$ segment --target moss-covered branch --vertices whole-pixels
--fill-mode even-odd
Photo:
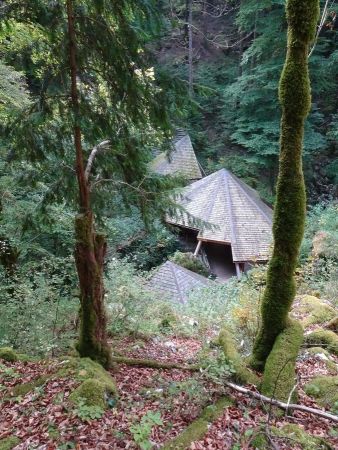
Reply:
[[[120,356],[113,356],[112,361],[120,364],[124,364],[132,366],[141,367],[153,368],[160,369],[176,369],[192,371],[200,371],[200,365],[183,365],[175,363],[146,359],[131,358]]]
[[[286,402],[293,391],[292,400],[296,400],[296,393],[295,386],[297,383],[295,369],[295,364],[303,339],[303,329],[299,322],[293,321],[278,336],[266,362],[263,379],[262,389],[262,393],[270,397],[276,398]]]
[[[319,14],[319,0],[288,0],[286,7],[288,26],[288,39],[286,60],[280,80],[279,95],[282,109],[281,138],[279,169],[273,227],[274,245],[273,254],[268,268],[267,283],[261,306],[262,323],[254,345],[253,356],[251,363],[254,368],[262,370],[277,337],[287,326],[288,314],[295,295],[295,283],[294,274],[298,260],[299,250],[304,231],[306,199],[304,179],[302,167],[302,153],[304,129],[304,123],[310,109],[311,103],[310,83],[308,69],[308,48],[315,35],[317,21]]]
[[[207,432],[210,424],[219,418],[222,414],[225,408],[229,406],[233,403],[231,399],[226,397],[219,399],[216,403],[205,408],[202,413],[200,417],[190,424],[180,435],[168,442],[163,445],[162,450],[185,450],[186,448],[190,448],[190,444],[203,438],[203,437]]]
[[[235,346],[235,344],[230,332],[225,328],[223,328],[219,336],[219,344],[222,348],[225,356],[231,363],[235,371],[234,378],[236,381],[247,384],[248,383],[257,385],[260,381],[257,375],[248,369],[242,358],[239,354]]]

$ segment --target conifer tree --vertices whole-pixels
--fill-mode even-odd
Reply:
[[[169,131],[165,90],[158,87],[145,44],[158,32],[159,22],[153,0],[122,0],[118,2],[87,0],[68,0],[48,3],[38,0],[34,2],[9,2],[6,17],[9,34],[18,22],[35,38],[41,60],[27,55],[30,64],[29,71],[35,89],[32,107],[11,126],[12,145],[17,158],[26,158],[44,168],[52,180],[48,199],[66,201],[77,207],[78,213],[75,219],[75,257],[80,289],[80,335],[77,347],[81,356],[95,359],[107,368],[110,364],[111,351],[107,343],[104,301],[103,268],[106,247],[105,236],[95,231],[94,209],[102,190],[108,210],[113,193],[119,197],[119,201],[140,206],[145,218],[156,212],[157,217],[164,210],[167,186],[166,182],[158,177],[147,176],[147,157],[152,136],[161,135]],[[77,184],[76,190],[72,167],[75,163]],[[101,188],[106,180],[113,189]],[[68,175],[61,171],[68,166]]]
[[[286,7],[288,26],[288,39],[286,60],[281,76],[279,90],[279,96],[282,109],[281,134],[279,169],[273,227],[274,245],[273,254],[268,269],[267,284],[262,302],[261,311],[262,323],[254,344],[252,366],[260,370],[264,368],[265,362],[274,344],[277,337],[286,327],[288,323],[288,316],[295,294],[295,279],[294,274],[298,260],[300,245],[303,237],[306,207],[306,199],[304,179],[302,168],[302,152],[305,120],[310,110],[311,104],[311,96],[308,63],[309,45],[314,38],[316,30],[316,25],[319,14],[319,0],[288,0]]]

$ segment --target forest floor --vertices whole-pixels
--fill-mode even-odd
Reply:
[[[269,409],[257,400],[223,387],[203,373],[177,369],[163,369],[134,367],[120,363],[112,373],[117,385],[119,396],[117,404],[102,413],[102,417],[92,420],[81,420],[78,412],[69,401],[69,395],[80,383],[69,377],[51,376],[40,387],[36,387],[24,395],[8,398],[8,394],[16,385],[31,382],[44,375],[56,372],[63,360],[53,360],[33,362],[12,362],[0,361],[0,394],[3,398],[0,413],[0,439],[10,436],[17,436],[21,441],[14,448],[18,450],[38,449],[42,450],[67,449],[135,449],[140,448],[135,442],[135,436],[138,432],[145,443],[143,448],[159,449],[167,441],[177,436],[193,421],[199,417],[203,408],[223,396],[228,396],[232,404],[224,408],[220,417],[208,427],[207,432],[202,439],[191,443],[189,449],[218,449],[231,450],[256,448],[255,437],[264,434],[270,438],[269,446],[260,448],[293,449],[312,448],[299,445],[291,433],[288,438],[275,436],[272,430],[281,429],[288,424],[296,424],[313,436],[326,439],[327,447],[319,445],[315,448],[338,448],[338,434],[329,420],[298,411],[287,417],[269,414]],[[158,361],[188,364],[197,362],[206,355],[201,342],[194,338],[168,337],[163,336],[145,339],[124,338],[113,342],[116,351],[133,358],[150,358]],[[321,357],[310,354],[305,350],[298,359],[297,372],[299,383],[299,402],[305,405],[323,409],[304,393],[303,385],[314,376],[334,374]],[[150,412],[157,413],[161,424],[148,427],[146,419],[140,420]],[[209,353],[218,351],[210,348]],[[338,358],[333,357],[337,364]]]

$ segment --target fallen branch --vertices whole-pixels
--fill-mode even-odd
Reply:
[[[321,410],[301,405],[294,404],[290,404],[282,402],[249,390],[249,389],[240,386],[230,382],[225,382],[225,385],[237,391],[250,396],[267,403],[277,406],[282,409],[287,410],[296,410],[305,412],[316,415],[323,418],[330,420],[338,424],[338,416],[332,414]]]
[[[201,366],[195,365],[187,365],[187,366],[175,363],[166,362],[162,361],[158,361],[149,359],[145,359],[131,358],[120,356],[113,356],[112,358],[113,362],[139,367],[144,367],[162,369],[175,369],[193,371],[199,371]]]

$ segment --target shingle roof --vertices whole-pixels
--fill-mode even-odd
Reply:
[[[188,294],[192,289],[199,287],[203,287],[214,282],[207,278],[180,266],[170,261],[167,261],[159,267],[157,271],[154,273],[149,281],[148,285],[153,291],[158,292],[168,299],[180,303],[186,303]]]
[[[189,180],[196,180],[202,178],[201,170],[196,157],[189,135],[184,132],[185,131],[179,130],[172,142],[174,147],[168,159],[168,157],[165,151],[156,156],[150,165],[151,169],[155,172],[162,175],[179,174]]]
[[[260,199],[257,192],[251,188],[227,170],[222,169],[194,183],[185,188],[182,199],[178,201],[188,213],[196,218],[215,226],[211,228],[200,226],[193,227],[186,214],[178,218],[167,218],[167,222],[178,225],[199,230],[198,239],[204,241],[210,241],[231,244],[233,258],[233,262],[258,261],[266,261],[272,240],[272,210],[264,203]]]

